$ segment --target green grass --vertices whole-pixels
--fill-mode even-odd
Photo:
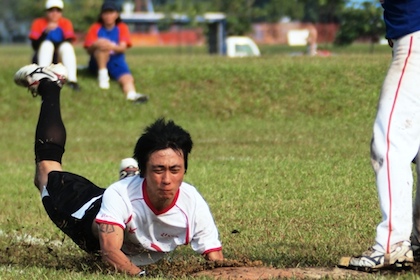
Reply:
[[[236,260],[248,259],[277,267],[334,267],[341,256],[360,253],[373,243],[376,225],[380,219],[374,176],[370,166],[369,145],[379,90],[390,61],[390,49],[380,46],[372,54],[367,44],[343,49],[331,49],[334,55],[327,57],[289,56],[291,52],[301,50],[282,47],[262,47],[262,57],[238,59],[207,55],[203,49],[158,49],[134,48],[127,53],[138,91],[150,95],[149,104],[135,105],[126,102],[116,82],[107,93],[100,90],[95,79],[84,70],[78,71],[82,92],[73,92],[65,87],[62,92],[62,112],[68,136],[63,168],[87,177],[104,188],[116,179],[120,159],[131,155],[136,140],[144,127],[160,116],[172,119],[190,132],[195,142],[186,179],[196,186],[210,205],[220,232],[225,257]],[[33,139],[40,103],[40,98],[32,99],[27,91],[14,85],[13,76],[17,69],[29,62],[30,46],[1,46],[0,51],[2,66],[0,74],[0,139],[1,160],[0,225],[0,279],[129,279],[122,275],[103,275],[100,264],[93,269],[83,264],[90,263],[89,257],[82,252],[48,220],[33,183]],[[174,264],[151,275],[166,278],[178,265],[201,259],[188,246],[172,253]],[[29,245],[12,237],[26,235],[45,240],[47,245]],[[77,48],[78,64],[86,65],[88,58],[81,48]],[[53,240],[65,240],[59,247],[51,245]],[[418,278],[415,273],[406,273],[407,278]]]

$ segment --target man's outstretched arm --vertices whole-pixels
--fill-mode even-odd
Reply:
[[[143,270],[138,267],[131,262],[128,258],[121,250],[122,244],[123,246],[124,233],[122,228],[110,224],[98,223],[100,245],[101,249],[101,253],[103,261],[109,264],[115,268],[119,271],[132,275],[139,275]]]

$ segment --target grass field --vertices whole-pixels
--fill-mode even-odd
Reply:
[[[78,71],[82,92],[73,92],[65,87],[62,92],[62,112],[68,135],[64,164],[65,169],[87,177],[104,188],[117,179],[120,159],[131,155],[136,140],[143,128],[157,118],[163,116],[180,124],[192,134],[194,145],[186,180],[196,186],[209,204],[219,229],[225,257],[235,260],[262,261],[266,266],[283,267],[334,267],[341,256],[360,253],[372,245],[380,215],[373,172],[370,166],[369,145],[379,91],[390,60],[390,49],[379,46],[372,55],[367,45],[338,50],[331,49],[334,55],[327,57],[290,56],[291,49],[262,48],[263,55],[258,58],[234,59],[208,55],[201,49],[149,49],[135,48],[129,51],[128,58],[139,91],[150,96],[149,104],[137,105],[127,103],[115,82],[106,93],[100,90],[95,79],[84,70]],[[13,84],[13,74],[30,60],[30,46],[0,46],[0,105],[1,135],[0,247],[0,279],[129,279],[123,275],[104,273],[102,267],[83,253],[50,222],[42,206],[37,192],[32,183],[34,166],[33,140],[40,102],[39,98],[35,99],[24,89]],[[176,269],[202,261],[188,246],[171,253],[171,262],[149,269],[152,277],[181,277]],[[78,48],[78,64],[86,65],[88,57]],[[401,276],[408,279],[419,278],[414,271]],[[370,274],[369,278],[394,277]]]

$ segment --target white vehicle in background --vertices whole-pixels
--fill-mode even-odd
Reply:
[[[207,42],[210,54],[214,54],[225,55],[229,57],[237,57],[260,56],[261,54],[259,49],[255,42],[251,38],[244,36],[232,36],[226,37],[226,18],[225,14],[216,12],[208,12],[195,17],[196,22],[207,24],[208,29]],[[124,22],[128,24],[151,24],[156,26],[161,21],[166,19],[168,15],[160,12],[154,12],[153,4],[151,0],[147,0],[147,12],[138,11],[134,11],[135,5],[130,1],[126,1],[123,5],[123,12],[121,13],[121,17]],[[184,24],[189,22],[192,20],[185,14],[177,14],[175,13],[170,15],[170,19],[172,23]]]
[[[229,57],[241,57],[256,56],[260,56],[261,54],[259,49],[255,42],[250,38],[245,36],[229,36],[226,40],[226,55]]]

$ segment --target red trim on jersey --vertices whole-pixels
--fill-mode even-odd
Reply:
[[[122,229],[124,230],[124,226],[123,226],[120,224],[116,223],[103,220],[97,219],[95,219],[95,222],[98,224],[103,224],[114,225],[118,226]]]
[[[221,251],[222,249],[222,247],[217,247],[219,248],[215,248],[207,250],[206,251],[202,253],[202,255],[206,255],[212,252]]]
[[[131,214],[127,221],[127,222],[124,223],[127,224],[131,221],[133,216]]]
[[[386,248],[386,252],[390,254],[390,248],[392,244],[390,244],[391,240],[392,228],[392,193],[390,168],[389,155],[389,150],[391,145],[390,136],[391,124],[394,111],[397,101],[405,71],[411,54],[413,41],[413,37],[411,35],[409,46],[408,53],[406,58],[404,64],[399,80],[397,88],[395,94],[394,99],[388,121],[388,125],[386,135],[386,144],[387,148],[386,152],[387,172],[388,189],[389,199],[389,213],[388,234],[388,238]]]
[[[95,42],[98,38],[98,32],[102,25],[99,23],[95,23],[91,25],[85,37],[84,46],[86,48],[87,48],[94,44]]]
[[[124,22],[120,22],[117,26],[118,30],[119,28],[120,34],[119,34],[120,36],[119,41],[121,42],[125,42],[127,45],[127,47],[131,47],[132,45],[131,38],[128,26]]]
[[[144,198],[146,204],[152,211],[155,215],[159,215],[165,213],[171,209],[173,207],[174,207],[177,201],[180,192],[179,188],[178,190],[174,197],[174,198],[170,205],[164,209],[160,211],[155,208],[152,204],[147,193],[147,183],[145,178],[142,185],[142,189]]]
[[[32,24],[29,36],[28,36],[30,40],[35,40],[39,39],[48,25],[48,21],[45,17],[43,18],[36,18]],[[64,35],[64,39],[69,39],[73,42],[76,38],[73,27],[72,23],[69,19],[65,18],[60,18],[58,22],[58,27],[62,30]]]
[[[151,247],[157,251],[158,252],[163,252],[161,248],[155,244],[153,243],[152,242]]]
[[[183,211],[184,210],[178,207],[179,209],[184,215],[186,219],[186,236],[184,245],[188,245],[189,243],[189,224],[188,215]]]

